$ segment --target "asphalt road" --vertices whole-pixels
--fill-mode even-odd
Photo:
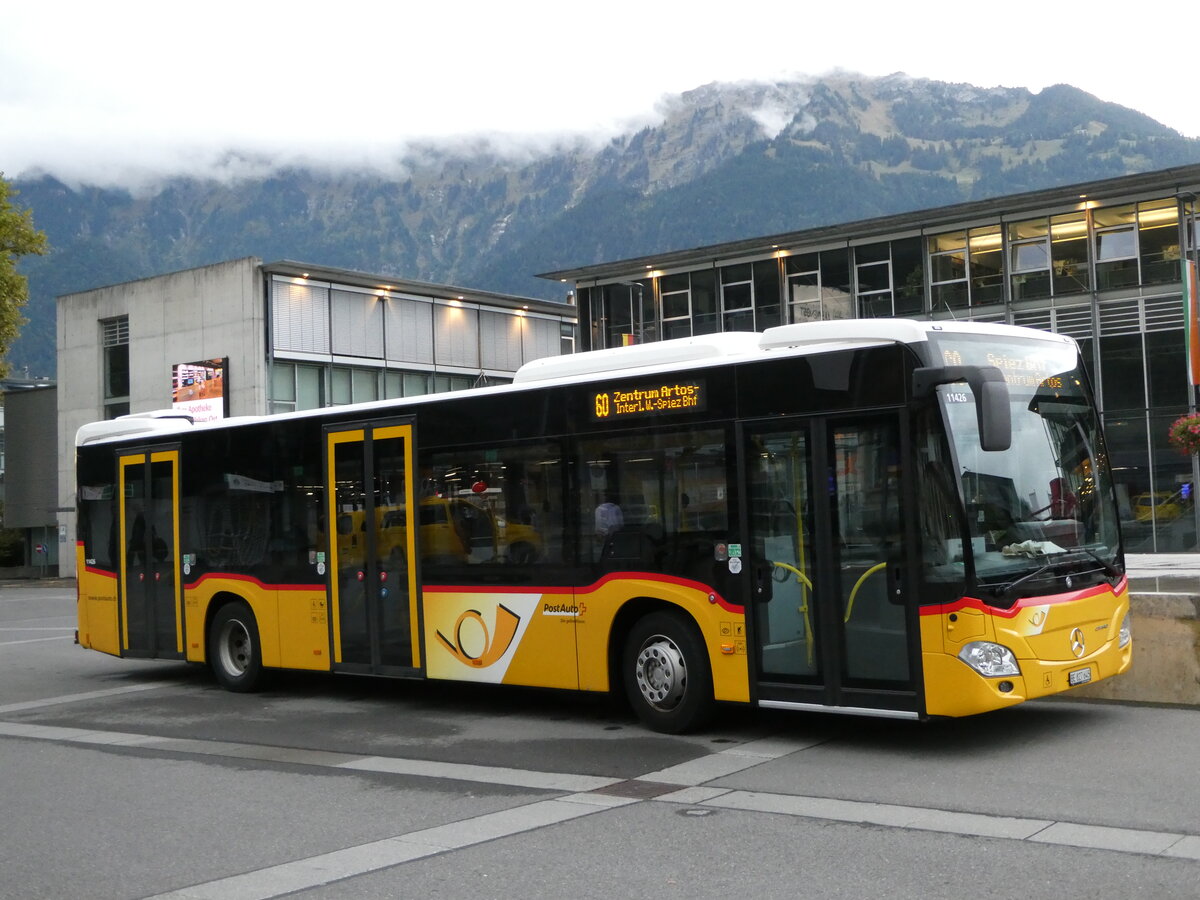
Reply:
[[[278,677],[259,695],[227,694],[198,666],[113,659],[73,645],[73,591],[61,587],[0,585],[0,898],[240,898],[293,895],[306,898],[673,897],[955,898],[976,897],[1194,898],[1200,895],[1200,710],[1065,701],[1041,702],[981,718],[921,723],[729,710],[705,733],[676,738],[645,732],[625,709],[603,699],[553,693],[310,675]]]

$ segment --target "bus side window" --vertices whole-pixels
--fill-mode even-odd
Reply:
[[[647,434],[643,432],[582,440],[579,446],[581,562],[606,570],[633,569],[677,574],[712,583],[715,545],[728,540],[729,502],[725,463],[725,435],[721,429],[683,430]],[[620,526],[614,529],[601,529],[598,524],[615,518],[601,513],[610,506],[620,509]]]
[[[564,465],[561,444],[541,442],[481,450],[430,453],[421,458],[422,483],[419,517],[421,558],[426,567],[485,566],[519,567],[561,563],[564,558]]]

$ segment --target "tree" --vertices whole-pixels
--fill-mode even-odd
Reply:
[[[23,256],[44,254],[48,248],[46,236],[34,227],[30,210],[17,208],[10,200],[16,194],[0,172],[0,375],[6,374],[8,368],[3,359],[9,347],[19,334],[20,329],[26,322],[19,311],[29,297],[27,278],[17,272],[17,260]]]

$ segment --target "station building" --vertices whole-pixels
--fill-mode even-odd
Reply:
[[[57,302],[57,448],[58,534],[74,535],[74,435],[80,426],[100,419],[172,409],[197,421],[227,417],[257,415],[440,392],[510,381],[517,368],[529,360],[573,351],[577,315],[572,305],[287,261],[269,263],[250,257],[62,296]],[[74,575],[74,553],[59,553],[59,574]]]
[[[1183,259],[1195,261],[1200,166],[1191,166],[546,273],[573,288],[578,309],[580,350],[726,331],[759,331],[778,324],[831,319],[892,316],[1008,323],[1066,334],[1079,342],[1101,405],[1108,447],[1116,477],[1127,549],[1132,553],[1196,551],[1198,513],[1191,491],[1200,480],[1196,458],[1183,456],[1167,444],[1168,426],[1180,415],[1196,408],[1197,395],[1188,372]]]

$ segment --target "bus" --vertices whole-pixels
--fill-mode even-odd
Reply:
[[[490,683],[623,695],[648,728],[672,734],[699,727],[720,703],[925,720],[970,715],[1076,689],[1128,670],[1132,652],[1128,592],[1116,496],[1095,403],[1076,343],[1066,336],[996,324],[867,319],[783,325],[758,333],[721,333],[535,360],[517,371],[512,385],[202,424],[163,412],[84,425],[77,434],[78,643],[115,656],[204,662],[228,690],[253,691],[269,670],[285,669]]]

